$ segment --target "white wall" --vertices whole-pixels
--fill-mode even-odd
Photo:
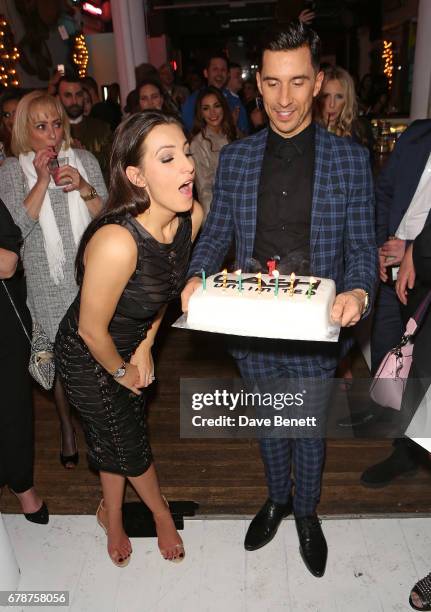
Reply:
[[[85,36],[89,54],[88,74],[94,78],[100,86],[119,81],[118,74],[114,37],[114,33],[100,33]]]
[[[410,116],[412,120],[430,118],[431,96],[431,74],[430,51],[431,23],[431,0],[420,0],[418,13],[418,17],[415,52]]]
[[[135,68],[144,62],[148,62],[147,40],[146,27],[146,20],[144,6],[142,0],[111,0],[111,4],[115,44],[119,77],[119,82],[121,93],[122,104],[124,106],[128,93],[136,87]]]

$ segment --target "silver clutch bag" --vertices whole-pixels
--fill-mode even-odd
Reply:
[[[55,376],[55,366],[53,345],[42,328],[37,322],[33,322],[32,337],[31,339],[7,287],[3,280],[2,284],[24,332],[30,344],[31,350],[29,366],[29,371],[34,380],[42,386],[46,390],[51,389],[53,385]]]
[[[44,389],[48,390],[52,388],[55,376],[55,366],[53,345],[42,328],[37,322],[33,322],[32,338],[31,343],[31,352],[29,366],[29,371],[31,375]]]

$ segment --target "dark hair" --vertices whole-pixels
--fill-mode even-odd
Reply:
[[[239,63],[233,62],[229,62],[228,66],[229,70],[233,68],[238,68],[242,69],[242,67]]]
[[[15,100],[20,101],[23,96],[24,96],[24,92],[20,89],[16,88],[18,89],[9,89],[7,90],[1,95],[0,100],[0,111],[3,111],[3,108],[4,104],[10,101]]]
[[[115,82],[114,82],[109,84],[108,89],[108,100],[113,100],[111,101],[117,102],[120,98],[120,93],[121,95],[119,83]]]
[[[126,167],[131,166],[138,166],[142,161],[144,153],[144,144],[149,134],[156,126],[174,124],[184,131],[182,124],[177,118],[159,111],[145,111],[147,112],[134,114],[119,125],[115,133],[110,162],[110,181],[108,198],[104,210],[89,224],[82,237],[78,250],[75,263],[75,274],[77,282],[80,286],[84,275],[83,255],[88,242],[99,227],[117,218],[129,214],[135,217],[147,210],[150,205],[150,200],[146,190],[131,183],[126,174]]]
[[[154,78],[158,79],[159,76],[157,68],[153,65],[149,63],[143,63],[135,67],[135,78],[137,85],[142,81],[147,78]]]
[[[95,95],[99,95],[99,89],[98,85],[96,81],[93,77],[89,76],[84,76],[86,77],[82,77],[79,79],[83,86],[87,88],[88,89],[86,90],[91,89],[97,94]]]
[[[129,92],[126,99],[126,104],[123,110],[125,113],[132,114],[140,112],[139,101],[139,97],[138,90],[134,89]]]
[[[212,60],[215,59],[221,59],[225,61],[228,68],[229,66],[229,62],[226,56],[223,52],[213,52],[207,59],[205,66],[206,69],[208,69]]]
[[[62,82],[73,83],[77,83],[81,85],[81,87],[83,87],[83,83],[81,78],[77,75],[75,73],[69,72],[71,73],[67,73],[59,79],[56,90],[57,94],[58,94],[60,90],[60,86]]]
[[[165,94],[163,87],[159,79],[153,78],[146,78],[139,82],[137,89],[139,95],[140,91],[140,90],[143,86],[148,85],[152,85],[158,89],[161,96],[163,97]]]
[[[207,140],[211,140],[205,137],[205,133],[206,123],[201,110],[202,102],[205,97],[209,95],[214,95],[222,106],[223,112],[223,120],[221,125],[222,131],[227,137],[230,143],[231,142],[236,139],[236,131],[230,108],[222,92],[217,88],[212,85],[200,90],[196,99],[194,121],[192,131],[192,135],[195,135],[201,132],[203,137]]]
[[[311,62],[315,70],[318,71],[320,66],[321,42],[317,33],[299,20],[295,19],[281,28],[271,30],[265,33],[262,43],[260,63],[259,70],[261,70],[263,61],[263,55],[265,51],[285,51],[294,50],[306,46],[310,49],[311,57]]]

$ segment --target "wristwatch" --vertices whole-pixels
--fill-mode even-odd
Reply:
[[[98,197],[98,194],[96,190],[93,186],[90,186],[90,190],[89,194],[85,195],[81,195],[81,198],[86,202],[87,202]]]
[[[112,374],[112,377],[117,380],[118,379],[124,377],[126,373],[126,363],[124,360],[118,369]]]
[[[369,305],[369,293],[364,290],[365,291],[364,304],[363,309],[361,315],[362,316],[367,312]]]
[[[352,292],[358,290],[363,291],[365,295],[363,297],[364,302],[363,303],[363,307],[361,313],[361,317],[366,313],[369,307],[369,295],[367,291],[365,289],[361,288],[356,288],[353,290],[351,290]]]

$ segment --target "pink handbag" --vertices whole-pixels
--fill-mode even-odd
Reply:
[[[413,349],[413,344],[411,340],[420,326],[431,302],[431,291],[429,291],[421,303],[413,316],[409,320],[404,333],[399,344],[386,354],[379,367],[375,375],[370,388],[370,396],[373,401],[382,406],[400,410],[403,396],[412,361]]]

